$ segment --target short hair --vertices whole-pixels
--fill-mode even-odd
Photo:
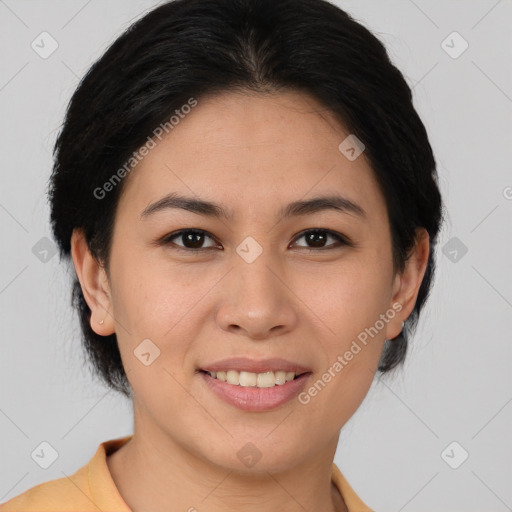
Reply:
[[[365,145],[365,151],[385,200],[390,225],[394,270],[402,271],[415,241],[416,228],[423,227],[428,231],[430,246],[428,262],[413,311],[400,334],[385,343],[378,368],[383,374],[404,362],[409,336],[414,332],[420,312],[428,296],[435,268],[434,249],[442,217],[442,202],[437,181],[436,163],[425,128],[412,103],[412,92],[401,73],[392,63],[383,44],[366,28],[341,9],[324,0],[173,0],[157,7],[130,26],[88,70],[70,100],[62,127],[54,147],[54,164],[49,186],[52,230],[62,259],[70,259],[70,244],[73,228],[82,229],[92,255],[108,267],[115,214],[124,179],[100,200],[96,193],[148,138],[156,127],[167,121],[174,111],[191,100],[230,91],[265,93],[292,90],[306,92],[335,114],[341,123]],[[84,348],[96,374],[110,387],[130,398],[131,389],[124,370],[115,333],[109,336],[98,336],[89,325],[91,313],[75,276],[72,301],[79,314]]]

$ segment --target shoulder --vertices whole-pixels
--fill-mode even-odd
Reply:
[[[332,481],[338,489],[344,500],[349,512],[374,512],[371,508],[366,505],[352,487],[335,463],[332,463],[332,475],[331,477]]]
[[[120,495],[110,474],[106,461],[106,457],[128,441],[132,435],[102,442],[90,461],[71,475],[45,482],[31,488],[0,505],[0,512],[99,512],[130,512]]]
[[[92,504],[86,496],[91,493],[88,487],[87,472],[87,466],[85,466],[70,477],[65,477],[52,480],[35,486],[18,495],[6,502],[0,505],[0,512],[69,512],[71,507],[75,508],[80,507],[88,507],[91,511],[97,508]]]

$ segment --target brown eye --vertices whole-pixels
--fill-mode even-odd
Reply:
[[[188,249],[193,250],[199,250],[206,249],[211,247],[215,247],[215,244],[205,247],[203,245],[206,239],[214,240],[205,231],[201,230],[189,230],[183,230],[173,234],[169,236],[164,239],[164,243],[171,243],[178,246],[179,250],[184,250]],[[174,242],[174,240],[179,240],[183,243],[181,244]]]
[[[307,249],[325,249],[338,247],[341,245],[351,245],[347,238],[340,234],[326,229],[315,229],[303,232],[296,240],[303,238],[306,240],[307,246],[299,245],[299,247],[304,247]],[[329,239],[334,239],[336,243],[327,243]]]

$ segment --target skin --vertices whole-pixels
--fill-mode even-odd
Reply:
[[[72,257],[91,314],[91,326],[100,336],[116,333],[124,366],[134,393],[134,438],[106,460],[122,497],[134,512],[175,510],[260,511],[263,503],[267,509],[286,511],[344,511],[346,505],[331,481],[331,469],[341,428],[359,407],[371,385],[386,339],[395,338],[413,308],[428,260],[429,241],[425,229],[418,230],[417,243],[402,274],[393,271],[389,222],[385,202],[365,154],[350,162],[337,148],[349,133],[328,110],[304,93],[290,91],[263,95],[231,92],[205,98],[144,158],[126,179],[116,214],[109,270],[91,256],[81,231],[75,230],[72,239]],[[207,388],[196,368],[230,356],[281,357],[303,364],[312,369],[311,385],[348,349],[357,336],[395,304],[402,308],[377,334],[306,406],[295,399],[269,412],[245,412],[222,401]],[[277,209],[293,201],[327,195],[335,192],[362,206],[367,216],[329,210],[276,221]],[[168,209],[140,219],[144,208],[172,192],[217,202],[234,212],[232,220],[211,218],[180,209]],[[178,252],[171,242],[159,245],[154,242],[180,229],[205,229],[204,252]],[[321,250],[298,233],[312,228],[333,230],[351,239],[353,246],[339,245],[335,238],[327,238]],[[134,354],[134,349],[147,337],[159,348],[161,355],[146,367]],[[261,245],[263,253],[249,265],[235,250],[248,235]],[[254,444],[263,456],[251,469],[244,466],[236,454],[248,441]],[[174,246],[187,250],[184,237],[175,237]]]

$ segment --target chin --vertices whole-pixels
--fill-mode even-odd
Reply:
[[[245,475],[265,475],[269,473],[278,473],[287,471],[299,464],[302,459],[307,457],[307,453],[300,452],[298,448],[304,449],[303,439],[299,439],[295,442],[288,437],[288,446],[279,439],[270,439],[266,433],[258,438],[245,436],[231,438],[224,443],[216,442],[210,444],[207,452],[202,451],[202,456],[214,464],[234,473]],[[215,444],[215,450],[211,449],[211,444]]]

